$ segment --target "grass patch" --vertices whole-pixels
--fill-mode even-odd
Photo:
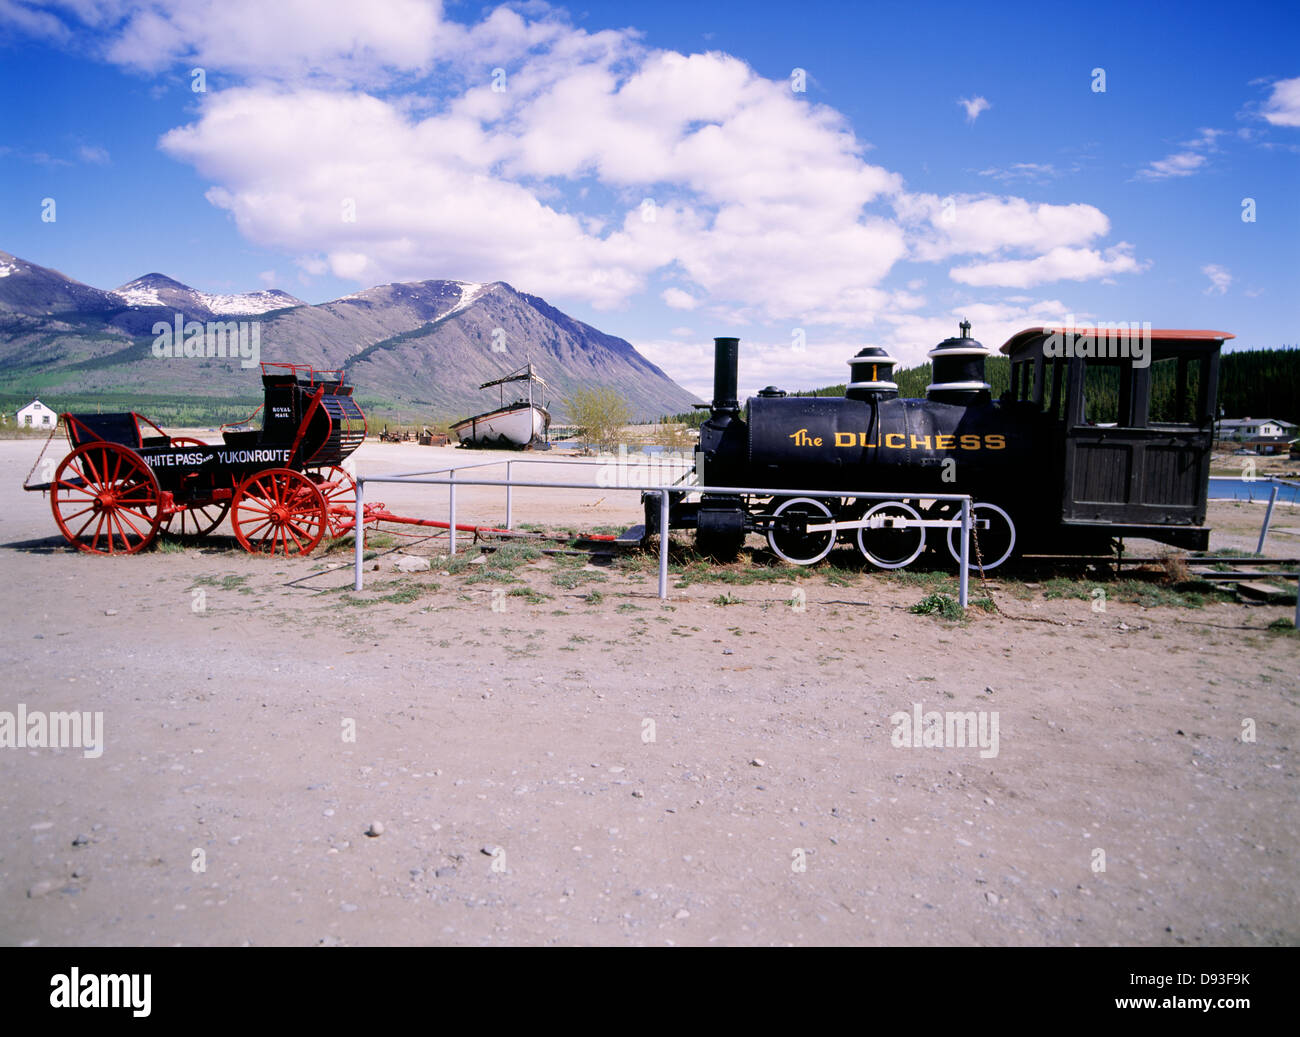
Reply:
[[[241,589],[243,584],[249,579],[248,575],[236,575],[232,574],[223,577],[203,576],[196,578],[192,587],[207,586],[216,587],[223,590],[230,590]],[[244,588],[248,591],[252,588]]]
[[[602,603],[604,599],[604,595],[598,590],[594,590],[584,596],[583,600],[590,605],[597,605]]]
[[[508,596],[513,597],[521,597],[525,599],[527,604],[534,605],[538,605],[553,599],[551,596],[537,591],[527,586],[520,586],[512,589],[508,592]]]
[[[939,614],[942,618],[952,621],[962,621],[966,615],[957,600],[945,594],[931,593],[920,601],[909,608],[909,612],[920,615],[928,615]]]
[[[719,595],[712,599],[712,603],[722,606],[729,606],[743,603],[741,599],[727,591],[726,593]]]

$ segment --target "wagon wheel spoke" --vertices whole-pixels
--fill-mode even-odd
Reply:
[[[60,465],[51,483],[51,506],[56,522],[66,539],[78,549],[92,553],[136,553],[152,542],[161,523],[161,498],[156,478],[143,459],[133,450],[121,444],[99,442],[76,448]]]

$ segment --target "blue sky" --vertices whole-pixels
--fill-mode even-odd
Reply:
[[[843,379],[849,354],[871,342],[914,364],[965,315],[988,346],[1020,328],[1070,316],[1233,331],[1244,348],[1296,344],[1300,258],[1300,18],[1289,5],[971,4],[445,4],[416,0],[287,0],[270,6],[249,0],[83,0],[62,5],[0,0],[0,248],[105,289],[155,269],[209,292],[279,287],[313,303],[396,279],[506,280],[635,345],[689,388],[706,395],[710,337],[742,336],[742,383],[806,387]],[[56,222],[41,221],[42,199],[56,199]],[[1243,199],[1254,199],[1255,221],[1243,222]],[[193,68],[203,68],[204,92],[193,91]]]

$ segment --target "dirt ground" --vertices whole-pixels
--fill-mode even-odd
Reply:
[[[1001,578],[973,591],[1001,607],[958,622],[907,611],[937,585],[923,576],[885,578],[841,565],[751,582],[740,565],[731,584],[674,573],[671,600],[656,598],[653,558],[597,565],[572,554],[476,565],[447,558],[445,540],[380,540],[356,595],[347,551],[293,560],[248,557],[222,529],[204,546],[115,558],[80,555],[59,538],[45,497],[18,490],[40,442],[0,441],[0,553],[5,575],[2,710],[103,712],[103,755],[72,748],[0,748],[0,942],[10,945],[607,944],[1295,945],[1300,938],[1297,673],[1300,637],[1266,629],[1293,608],[1214,601],[1197,608],[1048,596],[1049,583]],[[595,531],[637,520],[636,494],[517,490],[514,521]],[[978,714],[997,744],[899,747],[901,720],[915,710]],[[500,457],[372,442],[356,455],[367,475]],[[1253,549],[1263,506],[1213,505],[1217,545]],[[445,519],[445,490],[372,486],[369,493],[397,512]],[[501,490],[460,490],[458,520],[499,523],[505,516]],[[1280,507],[1269,552],[1300,556],[1300,515]],[[553,458],[515,477],[594,478]],[[432,569],[407,575],[393,571],[401,553],[430,558]]]

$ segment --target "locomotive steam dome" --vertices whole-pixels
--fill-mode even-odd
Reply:
[[[865,347],[848,361],[852,373],[845,393],[846,397],[856,399],[889,399],[897,397],[899,393],[898,385],[893,381],[892,372],[898,361],[880,347]]]
[[[992,355],[986,347],[970,337],[970,322],[963,320],[959,326],[960,337],[945,339],[927,354],[932,363],[932,382],[927,388],[927,398],[939,402],[969,405],[978,402],[988,402],[990,398],[990,385],[985,379],[985,360]]]

